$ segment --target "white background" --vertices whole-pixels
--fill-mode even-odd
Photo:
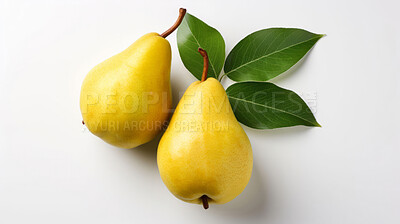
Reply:
[[[319,1],[192,1],[99,1],[91,0],[47,1],[11,1],[1,1],[0,45],[0,223],[236,223],[301,224],[344,224],[373,223],[400,224],[400,121],[399,117],[400,81],[399,76],[400,50],[399,1],[338,0],[329,2]],[[322,128],[300,127],[260,131],[244,127],[253,145],[254,159],[254,171],[249,184],[241,195],[225,205],[213,205],[206,212],[200,205],[188,204],[177,199],[170,193],[160,179],[156,162],[156,150],[159,137],[152,142],[132,150],[119,149],[107,144],[84,129],[79,108],[80,85],[88,71],[103,60],[123,50],[143,34],[154,31],[162,32],[175,21],[179,7],[185,7],[191,13],[219,30],[225,38],[228,53],[242,37],[256,30],[272,27],[296,27],[328,35],[319,41],[307,57],[291,71],[273,80],[277,85],[296,91],[312,104]],[[195,80],[184,67],[179,57],[175,33],[168,37],[173,53],[171,78],[175,105],[180,94]],[[225,78],[223,83],[226,88],[232,83]]]

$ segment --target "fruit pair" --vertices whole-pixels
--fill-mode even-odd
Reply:
[[[204,59],[204,68],[201,82],[197,81],[189,86],[178,105],[172,117],[169,125],[158,146],[157,161],[161,177],[168,188],[176,197],[184,201],[194,203],[202,203],[204,208],[208,208],[208,203],[225,203],[231,200],[241,193],[250,179],[253,159],[251,146],[247,136],[235,117],[224,89],[220,83],[214,78],[207,78],[208,64],[207,54],[203,49],[198,49]],[[132,148],[152,140],[162,129],[170,116],[171,96],[170,80],[171,50],[169,43],[165,38],[177,28],[184,17],[186,9],[180,9],[180,15],[176,23],[169,29],[161,35],[154,33],[146,34],[124,51],[110,58],[93,68],[86,77],[82,86],[80,102],[83,121],[91,132],[110,144],[124,148]]]

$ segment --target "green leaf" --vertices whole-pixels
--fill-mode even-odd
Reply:
[[[225,43],[223,38],[219,32],[194,16],[187,13],[177,31],[177,42],[180,55],[182,61],[185,66],[199,81],[201,78],[203,67],[203,57],[199,54],[198,49],[200,47],[207,51],[209,58],[209,64],[208,77],[213,77],[217,79],[222,69],[225,58]]]
[[[229,54],[226,60],[224,68],[225,74],[231,79],[235,81],[266,81],[271,79],[286,71],[298,62],[314,45],[324,35],[316,34],[301,29],[289,28],[271,28],[255,32],[242,39],[233,49]]]
[[[255,82],[244,82],[234,84],[228,87],[227,92],[228,97],[236,117],[238,121],[247,126],[258,129],[270,129],[300,125],[321,127],[320,126],[311,111],[304,101],[295,93],[289,90],[281,88],[271,83]]]

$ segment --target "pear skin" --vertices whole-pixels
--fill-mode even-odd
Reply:
[[[81,91],[80,104],[83,119],[86,125],[91,132],[102,139],[106,142],[118,147],[125,148],[132,148],[145,143],[153,139],[162,129],[162,127],[169,117],[169,109],[171,105],[170,71],[171,61],[171,48],[168,41],[156,33],[149,33],[140,38],[128,48],[122,52],[110,58],[93,68],[88,74],[84,80]]]
[[[175,30],[183,20],[186,10],[181,8],[178,19],[173,26],[162,34],[150,33],[143,36],[125,50],[94,67],[87,75],[82,84],[80,99],[80,107],[84,123],[92,133],[111,145],[123,148],[132,148],[151,141],[163,128],[169,119],[172,99],[171,94],[170,80],[171,60],[171,48],[169,43],[165,38]]]
[[[208,202],[222,204],[230,201],[240,194],[245,188],[251,177],[253,162],[252,150],[250,142],[246,134],[234,115],[225,91],[221,84],[215,78],[209,78],[203,82],[197,81],[190,85],[177,106],[169,125],[158,146],[157,161],[160,174],[163,181],[172,194],[183,201],[191,203],[203,203],[204,208],[208,208]]]

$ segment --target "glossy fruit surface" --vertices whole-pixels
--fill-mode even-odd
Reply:
[[[209,203],[225,203],[230,201],[240,194],[246,186],[251,176],[253,162],[252,149],[248,137],[236,119],[234,115],[225,91],[221,84],[215,78],[209,78],[203,82],[197,81],[189,86],[176,109],[170,123],[159,144],[157,155],[158,168],[163,181],[171,192],[178,198],[184,201],[192,203],[201,203],[203,195],[207,196]]]
[[[150,33],[143,36],[122,52],[106,60],[93,68],[88,74],[84,80],[81,90],[80,101],[80,106],[84,122],[92,133],[112,145],[123,148],[132,148],[145,143],[153,139],[162,129],[162,127],[169,117],[169,109],[171,105],[170,71],[171,65],[171,47],[167,40],[156,33]]]

